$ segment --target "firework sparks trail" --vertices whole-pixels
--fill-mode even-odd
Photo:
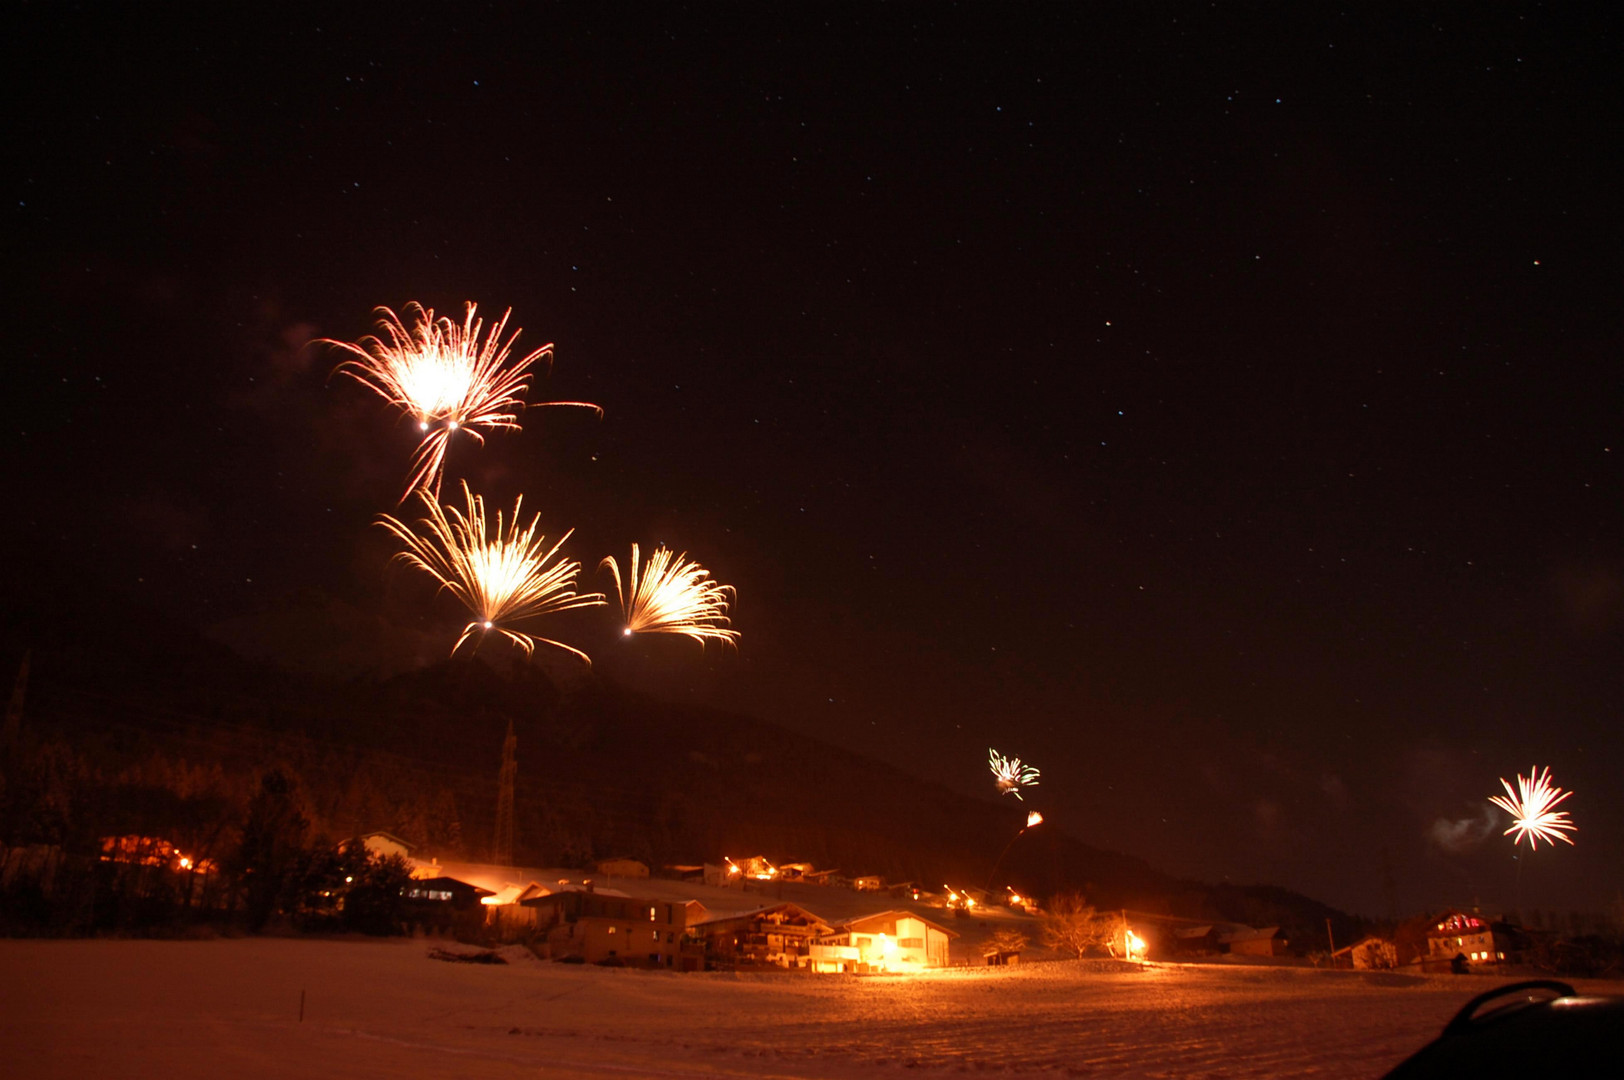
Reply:
[[[599,567],[610,569],[625,621],[623,634],[654,633],[682,634],[704,645],[708,639],[736,645],[740,633],[731,629],[726,610],[735,597],[733,587],[717,584],[699,564],[660,546],[641,564],[638,546],[633,543],[627,573],[623,580],[620,566],[612,556],[604,558]]]
[[[1573,792],[1565,792],[1552,784],[1548,767],[1542,772],[1534,765],[1527,777],[1517,774],[1517,790],[1504,778],[1499,779],[1507,794],[1488,797],[1490,802],[1511,814],[1513,822],[1503,835],[1517,834],[1513,844],[1520,843],[1525,836],[1529,839],[1531,850],[1536,850],[1540,838],[1552,844],[1559,840],[1572,845],[1573,841],[1564,833],[1577,831],[1567,811],[1555,811],[1556,806],[1571,796]]]
[[[1038,786],[1040,773],[1037,768],[1023,764],[1019,758],[1004,758],[995,749],[989,748],[989,767],[995,778],[997,788],[1001,794],[1012,794],[1018,799],[1024,801],[1021,792],[1024,788]]]
[[[433,311],[413,301],[404,308],[412,327],[387,307],[379,307],[378,334],[365,336],[355,343],[321,340],[353,355],[333,370],[361,383],[414,418],[423,436],[412,460],[412,472],[401,502],[419,487],[438,498],[447,448],[452,434],[463,431],[482,444],[485,432],[501,429],[518,430],[517,410],[523,408],[532,364],[540,358],[551,359],[553,346],[549,343],[514,361],[510,355],[522,329],[502,341],[511,308],[486,332],[473,302],[467,304],[465,319],[460,325],[448,317],[436,319]],[[551,402],[542,404],[590,408],[602,414],[601,407],[585,402]]]
[[[573,586],[581,564],[555,556],[573,529],[548,548],[544,536],[538,536],[539,513],[524,530],[520,526],[522,496],[517,500],[508,524],[499,510],[491,529],[482,496],[476,496],[462,483],[467,512],[441,504],[424,489],[418,491],[429,515],[419,520],[421,532],[389,515],[382,515],[378,521],[406,545],[395,557],[432,575],[476,616],[465,628],[452,650],[452,654],[477,631],[497,631],[530,655],[538,641],[571,652],[590,664],[588,654],[561,642],[536,636],[511,628],[514,622],[567,610],[606,603],[602,593],[577,594]]]

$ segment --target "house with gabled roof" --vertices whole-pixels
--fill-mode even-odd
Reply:
[[[804,969],[809,966],[812,943],[820,935],[832,932],[833,927],[826,921],[796,904],[786,902],[746,911],[710,916],[688,928],[690,936],[703,942],[707,968],[728,968],[773,966]]]
[[[1450,970],[1463,971],[1475,966],[1497,965],[1506,962],[1508,954],[1516,952],[1516,945],[1512,930],[1507,924],[1492,922],[1473,913],[1452,908],[1447,909],[1430,919],[1425,934],[1425,953],[1417,957],[1401,956],[1400,963],[1418,963],[1423,970],[1434,971]]]
[[[1356,970],[1389,970],[1397,966],[1397,954],[1393,941],[1375,935],[1367,935],[1354,943],[1337,950],[1332,955],[1332,967]]]
[[[1264,956],[1279,956],[1285,954],[1288,944],[1286,939],[1279,937],[1279,926],[1254,928],[1235,924],[1219,932],[1217,939],[1220,950],[1231,955]]]
[[[378,830],[356,836],[352,842],[362,844],[372,856],[381,858],[395,855],[409,859],[416,846],[389,832]]]
[[[810,951],[808,966],[814,971],[864,973],[915,971],[949,966],[949,941],[959,935],[949,928],[910,911],[888,910],[845,921],[817,938]]]
[[[614,890],[565,889],[523,899],[518,906],[535,912],[535,928],[545,932],[548,949],[554,958],[620,966],[674,968],[681,953],[686,929],[687,905],[681,902],[632,897]]]

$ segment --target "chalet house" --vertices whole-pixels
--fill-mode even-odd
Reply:
[[[703,941],[707,967],[724,969],[772,966],[803,969],[809,966],[814,939],[833,930],[828,923],[793,903],[782,903],[749,911],[708,918],[689,928],[690,936]]]
[[[1279,956],[1285,954],[1288,944],[1287,940],[1278,936],[1279,927],[1275,926],[1258,929],[1236,925],[1217,935],[1220,950],[1231,955],[1262,956]]]
[[[424,879],[413,879],[402,892],[402,908],[404,919],[414,930],[435,933],[449,933],[459,930],[477,930],[482,920],[481,900],[492,895],[490,891],[457,879],[444,876]]]
[[[536,908],[524,906],[525,900],[548,895],[557,889],[532,881],[524,884],[508,883],[481,898],[485,927],[503,941],[514,941],[531,936],[536,930],[538,913]]]
[[[1210,922],[1158,913],[1138,911],[1123,911],[1123,919],[1131,919],[1133,931],[1141,940],[1141,945],[1135,947],[1135,953],[1147,947],[1156,955],[1180,958],[1225,955],[1270,957],[1285,955],[1289,942],[1279,936],[1279,928],[1274,926],[1259,929],[1238,923],[1215,921]]]
[[[1211,955],[1219,952],[1219,932],[1211,923],[1191,926],[1179,926],[1172,928],[1169,937],[1173,953],[1178,956]]]
[[[409,859],[414,846],[407,841],[387,832],[375,831],[358,836],[351,842],[363,844],[371,855],[380,858],[396,855]]]
[[[847,921],[817,939],[810,950],[809,965],[815,971],[860,973],[913,971],[949,966],[949,940],[959,935],[948,928],[911,912],[892,910]]]
[[[627,858],[612,858],[597,862],[597,872],[602,875],[612,877],[628,877],[645,878],[651,876],[648,865],[638,860]]]
[[[675,864],[664,867],[664,876],[680,881],[698,883],[711,886],[719,886],[725,884],[727,873],[726,869],[719,865],[707,863],[703,864]]]
[[[1515,948],[1510,928],[1504,924],[1493,924],[1474,915],[1450,908],[1433,919],[1425,934],[1426,954],[1418,958],[1424,970],[1458,970],[1467,965],[1492,965],[1506,962],[1508,953]]]
[[[1394,942],[1372,935],[1334,952],[1332,958],[1332,967],[1356,970],[1390,970],[1398,964]]]
[[[885,887],[883,877],[876,875],[865,875],[851,878],[851,887],[857,891],[884,891]]]
[[[479,905],[482,898],[493,895],[490,891],[450,877],[437,877],[426,879],[413,879],[402,892],[402,896],[409,901],[420,902],[427,904],[444,904],[456,910],[469,910]]]
[[[546,931],[548,948],[555,959],[577,957],[589,963],[606,963],[642,967],[675,968],[682,951],[687,909],[684,903],[613,895],[605,891],[568,890],[522,900],[520,906],[536,910],[536,928]]]

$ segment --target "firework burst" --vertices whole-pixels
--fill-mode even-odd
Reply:
[[[702,566],[660,545],[645,561],[640,563],[638,546],[633,543],[627,573],[623,579],[620,566],[612,556],[602,560],[599,567],[611,570],[625,623],[622,634],[667,633],[686,635],[702,645],[709,639],[735,645],[740,635],[730,628],[727,609],[735,597],[733,587],[717,584]]]
[[[563,649],[591,662],[586,653],[555,640],[537,637],[512,628],[514,622],[567,610],[605,604],[603,593],[577,594],[573,586],[581,564],[555,556],[573,529],[548,548],[545,537],[537,535],[539,513],[524,530],[520,526],[522,495],[516,502],[507,524],[499,510],[491,528],[482,497],[474,495],[463,482],[466,513],[454,506],[443,506],[423,488],[418,491],[429,515],[419,520],[420,531],[387,514],[378,521],[406,546],[395,557],[432,575],[475,615],[451,650],[453,654],[478,631],[495,631],[511,640],[529,656],[538,641]]]
[[[412,461],[412,471],[402,501],[419,487],[438,497],[446,452],[452,434],[463,430],[481,444],[487,431],[518,428],[517,411],[523,407],[532,363],[542,358],[551,359],[553,345],[545,345],[516,360],[511,354],[521,330],[503,339],[511,308],[487,332],[471,301],[461,325],[448,317],[436,319],[434,312],[413,301],[404,308],[412,326],[408,327],[392,309],[379,307],[378,334],[365,336],[355,343],[321,340],[352,355],[334,370],[355,379],[415,419],[423,435]],[[598,406],[581,402],[553,402],[544,404],[590,408],[602,413]]]
[[[1552,784],[1548,767],[1542,772],[1535,766],[1526,778],[1517,773],[1517,790],[1513,791],[1510,781],[1500,778],[1506,794],[1488,797],[1490,802],[1511,814],[1513,822],[1503,835],[1516,834],[1514,845],[1527,836],[1532,850],[1537,850],[1537,842],[1542,839],[1553,845],[1558,840],[1572,845],[1573,841],[1564,833],[1576,831],[1567,811],[1555,811],[1556,806],[1571,796],[1573,792],[1565,792]]]
[[[1023,799],[1021,791],[1026,788],[1038,785],[1040,772],[1037,768],[1023,764],[1019,758],[1004,758],[996,750],[989,748],[989,768],[995,778],[997,788],[1001,794],[1012,794],[1018,799]]]

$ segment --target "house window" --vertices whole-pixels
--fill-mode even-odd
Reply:
[[[617,932],[617,928],[611,924],[607,929],[607,934],[613,935]]]
[[[656,921],[656,906],[650,906],[648,910],[648,916],[650,921]]]
[[[660,932],[657,930],[651,932],[652,939],[657,943],[660,939]]]

